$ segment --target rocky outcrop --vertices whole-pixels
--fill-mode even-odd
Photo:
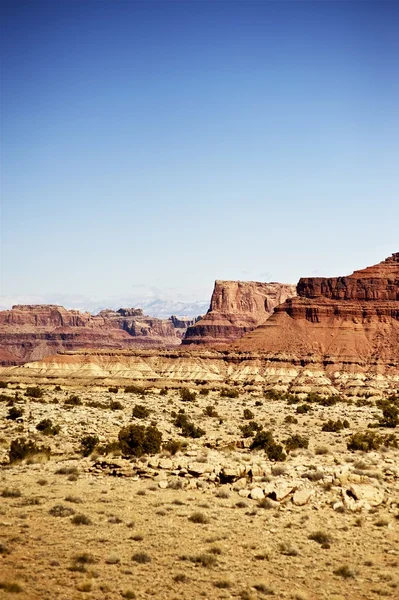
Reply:
[[[220,344],[229,343],[241,337],[254,329],[271,315],[275,307],[296,293],[294,285],[275,283],[245,282],[237,281],[219,281],[215,281],[209,312],[193,326],[188,328],[183,341],[184,345],[193,344],[214,346]]]
[[[114,349],[156,347],[170,347],[180,343],[188,325],[193,323],[193,320],[175,319],[158,319],[146,316],[141,309],[129,308],[122,308],[117,311],[105,310],[94,316],[89,313],[82,313],[76,310],[68,310],[61,306],[51,305],[16,305],[10,310],[0,312],[0,360],[3,365],[19,364],[28,361],[37,360],[60,351],[84,348],[110,348]]]
[[[281,356],[293,361],[312,359],[327,364],[358,363],[366,366],[375,363],[382,365],[399,365],[399,253],[395,253],[384,261],[372,267],[357,271],[347,277],[325,278],[302,278],[297,285],[297,297],[289,299],[276,308],[271,318],[234,345],[237,350],[262,351],[274,356]]]
[[[220,351],[195,347],[179,347],[168,350],[156,349],[140,350],[80,350],[49,356],[39,361],[6,368],[0,368],[0,380],[18,383],[40,384],[50,382],[71,385],[125,385],[135,381],[147,386],[167,387],[202,384],[215,388],[250,385],[254,388],[264,388],[301,394],[316,392],[325,395],[341,393],[348,397],[365,396],[379,396],[397,391],[399,378],[399,364],[383,364],[378,360],[364,364],[348,362],[323,362],[316,356],[298,357],[256,352]]]

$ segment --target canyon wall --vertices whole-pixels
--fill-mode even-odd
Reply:
[[[254,329],[271,315],[275,307],[283,302],[288,298],[296,294],[295,286],[286,284],[253,282],[229,281],[223,281],[217,280],[214,287],[209,310],[205,316],[192,326],[188,328],[182,343],[186,345],[193,344],[214,346],[229,343],[241,337]]]
[[[0,311],[0,362],[4,365],[19,364],[28,361],[37,360],[64,350],[74,350],[80,348],[111,348],[115,349],[155,347],[168,347],[180,344],[187,327],[195,322],[195,319],[186,320],[173,317],[169,319],[159,319],[145,316],[142,310],[133,308],[122,308],[117,311],[105,310],[94,316],[89,313],[82,313],[76,310],[68,310],[61,306],[51,305],[16,305],[10,310]]]
[[[301,278],[297,286],[297,296],[287,300],[276,308],[273,315],[263,324],[236,343],[235,348],[242,351],[263,351],[273,355],[281,354],[294,360],[311,355],[323,360],[333,362],[347,361],[365,364],[376,362],[398,365],[399,361],[399,252],[376,265],[357,271],[347,277],[321,278]]]

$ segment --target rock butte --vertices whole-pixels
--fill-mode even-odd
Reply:
[[[237,350],[256,351],[260,350],[272,355],[284,355],[294,362],[299,360],[331,364],[345,363],[362,365],[366,368],[374,366],[382,372],[389,366],[398,370],[399,358],[399,253],[395,253],[384,261],[374,266],[357,271],[346,277],[322,278],[301,278],[297,286],[297,296],[287,300],[275,309],[274,313],[267,321],[234,345]]]
[[[0,360],[3,365],[19,364],[28,361],[37,360],[64,350],[72,350],[82,348],[121,348],[170,347],[180,343],[188,325],[196,321],[174,318],[162,320],[144,315],[142,309],[122,308],[117,311],[105,310],[94,316],[87,312],[83,313],[76,310],[66,310],[63,306],[51,305],[16,305],[10,310],[0,311]]]
[[[260,385],[294,393],[305,393],[316,391],[322,394],[342,393],[348,396],[381,395],[399,390],[399,252],[377,265],[354,273],[348,277],[300,279],[297,288],[298,296],[287,300],[276,308],[272,316],[251,332],[223,349],[209,349],[184,346],[173,350],[111,351],[79,351],[64,353],[18,367],[3,368],[0,372],[1,379],[18,382],[43,381],[111,384],[137,380],[158,385],[178,386],[182,384],[241,385]]]
[[[238,281],[222,281],[216,280],[209,309],[206,315],[193,325],[188,328],[182,342],[185,345],[193,344],[214,346],[227,343],[242,337],[247,333],[253,330],[271,316],[275,307],[283,302],[288,298],[296,295],[296,289],[294,285],[275,283],[246,282]]]

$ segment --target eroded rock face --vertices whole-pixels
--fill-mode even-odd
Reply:
[[[11,310],[0,311],[0,362],[4,365],[20,364],[28,361],[37,360],[64,350],[73,350],[81,348],[110,348],[115,349],[175,346],[180,343],[188,325],[192,324],[194,320],[174,319],[160,319],[144,316],[142,309],[122,308],[117,311],[105,310],[94,316],[89,313],[82,313],[76,310],[68,310],[61,306],[53,305],[14,305]]]
[[[254,329],[271,315],[275,307],[290,297],[296,294],[295,286],[286,284],[232,281],[218,281],[215,284],[208,313],[193,326],[189,327],[183,340],[183,344],[215,345],[228,343],[241,337]]]
[[[347,277],[327,278],[305,278],[300,280],[297,286],[298,296],[287,300],[276,308],[271,318],[237,343],[236,348],[242,350],[261,350],[272,355],[284,355],[285,359],[305,360],[312,356],[312,362],[318,361],[326,366],[346,362],[358,363],[366,366],[372,364],[399,364],[399,253],[395,253],[384,261],[372,267],[357,271]]]

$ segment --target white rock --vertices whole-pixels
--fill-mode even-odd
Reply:
[[[166,489],[168,487],[168,483],[167,480],[161,480],[163,481],[159,481],[158,486],[158,487],[162,489]]]
[[[250,497],[255,500],[260,500],[264,498],[264,493],[262,489],[258,487],[256,487],[252,489],[250,493]]]
[[[247,486],[247,482],[246,478],[239,478],[233,485],[233,490],[238,491],[246,488]]]
[[[293,502],[296,506],[302,506],[307,504],[313,496],[314,494],[314,490],[309,488],[304,488],[300,490],[298,490],[294,493],[293,500],[292,498]]]

